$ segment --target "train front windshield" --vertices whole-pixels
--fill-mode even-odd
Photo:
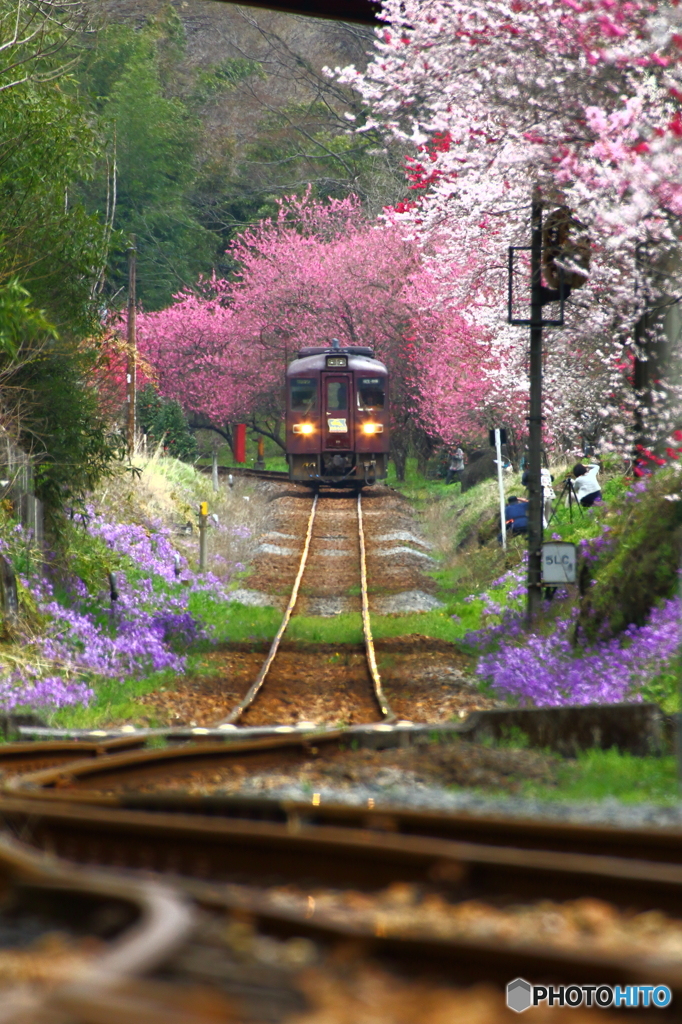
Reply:
[[[384,383],[381,378],[359,378],[357,388],[357,399],[358,409],[365,411],[373,411],[383,409],[385,402],[385,394]]]
[[[348,407],[348,387],[346,381],[340,380],[327,380],[327,412],[334,412],[345,411]]]
[[[292,411],[306,415],[311,412],[315,411],[317,402],[317,384],[315,378],[294,378],[291,383],[291,407]]]

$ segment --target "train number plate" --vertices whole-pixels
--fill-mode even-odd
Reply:
[[[328,418],[328,431],[331,433],[347,433],[347,422],[346,418]]]

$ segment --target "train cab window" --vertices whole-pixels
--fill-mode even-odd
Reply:
[[[372,411],[384,408],[385,400],[385,393],[383,380],[379,378],[359,378],[357,386],[357,401],[358,409],[365,411]]]
[[[327,380],[327,412],[332,412],[345,411],[348,406],[348,387],[346,381],[332,380]]]
[[[291,382],[291,409],[296,412],[308,414],[316,409],[317,399],[317,384],[314,378],[307,379],[299,378],[294,378]]]

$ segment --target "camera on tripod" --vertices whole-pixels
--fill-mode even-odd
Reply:
[[[569,518],[572,523],[573,505],[574,503],[582,516],[583,514],[583,509],[574,488],[573,479],[573,474],[570,472],[565,478],[554,510],[547,523],[547,527],[552,522],[563,499],[567,496],[569,511]]]

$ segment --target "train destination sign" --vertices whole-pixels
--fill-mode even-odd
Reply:
[[[348,429],[347,426],[347,420],[344,418],[328,418],[328,431],[331,433],[346,433]]]
[[[553,584],[574,583],[576,579],[576,547],[573,543],[565,542],[553,542],[542,544],[542,579],[544,584]]]

